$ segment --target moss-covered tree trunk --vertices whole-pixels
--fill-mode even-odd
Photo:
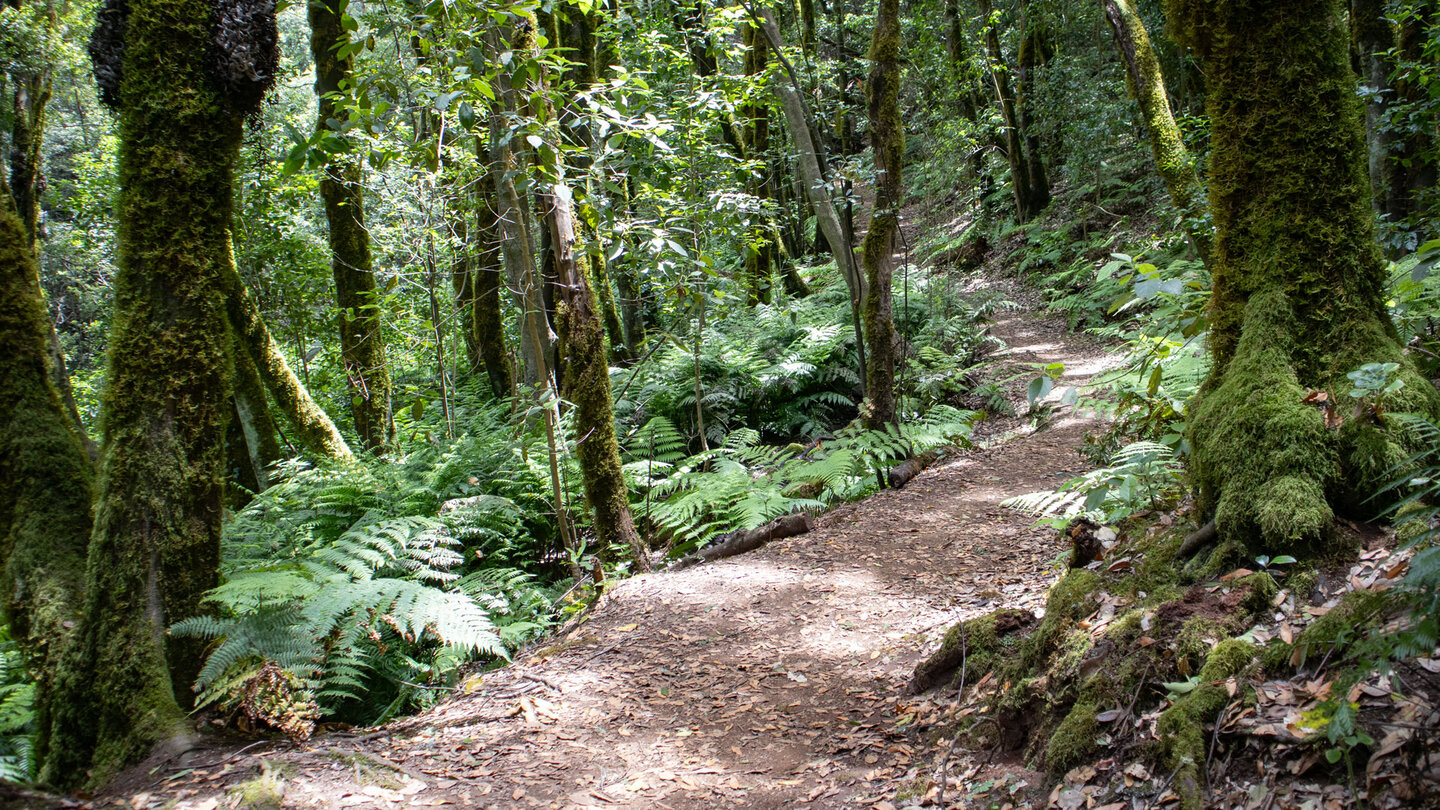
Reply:
[[[862,415],[867,428],[878,429],[896,418],[894,394],[895,338],[892,308],[892,280],[895,246],[899,232],[899,211],[903,196],[902,169],[904,150],[904,132],[898,101],[901,78],[899,0],[880,0],[869,56],[873,63],[867,84],[870,136],[877,174],[875,203],[863,246],[863,262],[867,281],[864,308],[865,329],[869,343],[866,383],[867,403]]]
[[[1038,68],[1045,59],[1048,47],[1042,25],[1036,21],[1036,13],[1028,3],[1021,3],[1023,17],[1017,59],[1017,93],[1015,103],[1019,129],[1025,154],[1024,161],[1028,176],[1029,198],[1026,206],[1032,214],[1040,212],[1049,204],[1051,197],[1049,177],[1043,159],[1040,138],[1035,131],[1036,103],[1034,99]]]
[[[1382,118],[1394,92],[1390,82],[1391,66],[1385,55],[1395,44],[1394,29],[1385,14],[1386,0],[1351,0],[1350,5],[1350,25],[1357,71],[1366,88],[1365,116],[1367,135],[1369,175],[1377,210],[1389,213],[1392,194],[1386,173],[1392,174],[1395,163],[1390,158],[1392,137],[1388,127],[1381,126]]]
[[[1025,158],[1024,141],[1009,76],[1009,71],[1003,56],[998,32],[999,20],[993,10],[991,0],[977,0],[982,17],[987,56],[987,73],[1002,118],[1004,131],[1004,151],[1011,175],[1011,182],[1017,221],[1026,222],[1035,213],[1030,204],[1033,197],[1030,185],[1029,166]]]
[[[29,245],[38,261],[41,236],[40,213],[42,147],[47,117],[46,110],[52,95],[53,77],[48,65],[28,64],[43,55],[34,54],[13,62],[7,77],[12,87],[9,196],[20,219]],[[86,433],[75,403],[67,367],[52,320],[47,319],[47,349],[50,359],[52,382],[61,398],[62,405],[78,431],[92,461],[96,458],[97,449]],[[55,12],[48,7],[40,12],[51,30],[55,24]],[[12,0],[11,7],[20,8],[24,3]]]
[[[1437,161],[1440,137],[1433,111],[1427,127],[1424,123],[1411,126],[1393,147],[1387,175],[1387,211],[1392,221],[1410,221],[1414,216],[1429,217],[1440,211],[1440,165]],[[1422,64],[1427,58],[1433,59],[1433,39],[1440,26],[1440,0],[1420,0],[1413,5],[1397,31],[1396,51],[1403,62]],[[1411,70],[1397,77],[1395,89],[1398,100],[1414,109],[1424,106],[1435,92],[1433,83],[1426,84],[1419,72]]]
[[[43,730],[44,777],[62,785],[103,782],[119,768],[146,755],[157,741],[180,738],[204,645],[165,636],[170,622],[201,613],[201,597],[218,582],[226,436],[232,381],[223,278],[234,267],[230,244],[233,210],[233,169],[246,116],[256,111],[275,73],[278,51],[273,4],[214,8],[205,0],[129,0],[104,7],[91,46],[102,97],[118,111],[118,262],[102,409],[103,447],[82,617],[57,679],[50,726]]]
[[[471,282],[474,291],[471,299],[472,315],[469,330],[474,336],[480,360],[489,381],[492,392],[498,398],[510,397],[515,387],[514,371],[506,344],[500,298],[502,267],[499,225],[495,203],[495,186],[489,177],[482,178],[476,217],[475,249],[476,253],[475,270]]]
[[[1375,244],[1362,116],[1349,63],[1343,0],[1307,0],[1279,5],[1261,0],[1170,0],[1170,27],[1203,59],[1212,129],[1209,192],[1215,227],[1210,345],[1213,369],[1191,409],[1190,431],[1199,506],[1215,518],[1221,542],[1259,552],[1302,551],[1327,537],[1334,510],[1357,510],[1405,455],[1371,409],[1335,409],[1328,420],[1324,406],[1307,403],[1307,389],[1328,391],[1330,403],[1349,400],[1346,373],[1366,363],[1396,363],[1405,388],[1382,403],[1390,410],[1436,411],[1437,396],[1403,351],[1385,310],[1383,264]]]
[[[543,144],[534,150],[534,183],[537,210],[541,212],[544,229],[549,235],[555,273],[557,329],[564,357],[560,395],[575,408],[576,455],[579,462],[585,494],[594,517],[594,529],[601,548],[629,548],[640,570],[650,570],[646,549],[634,525],[628,502],[628,487],[622,471],[609,380],[609,365],[602,323],[585,252],[577,249],[573,194],[564,179],[564,165],[554,144]],[[546,81],[543,75],[529,86],[530,116],[542,124],[554,118],[545,97]],[[528,17],[519,15],[511,44],[517,55],[539,55]]]
[[[343,154],[331,154],[324,168],[320,188],[327,219],[339,318],[340,342],[356,431],[366,450],[384,453],[394,435],[389,372],[386,360],[374,267],[364,213],[364,193],[359,162]],[[317,130],[328,131],[338,109],[333,97],[350,78],[351,60],[338,58],[337,49],[349,43],[349,33],[342,27],[341,0],[310,0],[311,51],[316,67],[315,89],[319,102]]]
[[[774,240],[765,205],[771,198],[768,174],[769,128],[769,108],[760,100],[756,87],[765,73],[769,59],[767,40],[747,19],[742,25],[742,38],[746,48],[743,65],[745,74],[752,81],[751,91],[757,93],[741,106],[740,114],[745,126],[747,155],[757,164],[747,181],[748,189],[762,207],[756,214],[756,222],[749,230],[745,252],[744,286],[751,303],[770,303],[773,276]]]
[[[277,428],[271,417],[259,372],[232,326],[231,361],[234,367],[233,425],[229,436],[240,439],[240,445],[231,449],[232,467],[237,460],[243,463],[240,482],[253,493],[263,492],[270,484],[270,466],[282,457],[277,435]]]
[[[228,320],[233,327],[237,344],[246,354],[271,396],[305,448],[325,458],[339,460],[353,457],[350,448],[330,417],[312,398],[304,385],[291,369],[278,344],[273,338],[256,305],[250,296],[238,271],[231,262],[221,267],[221,288],[225,296]]]
[[[38,722],[42,728],[48,724],[54,681],[80,610],[87,546],[91,536],[92,468],[78,431],[52,381],[48,336],[53,333],[29,236],[0,177],[0,415],[0,524],[0,564],[4,564],[3,617],[31,657],[31,672],[37,683]]]
[[[1127,83],[1138,104],[1158,171],[1176,208],[1184,217],[1186,232],[1199,257],[1208,263],[1211,239],[1206,218],[1204,189],[1172,113],[1161,67],[1145,27],[1131,0],[1102,0],[1102,4],[1115,44],[1126,70]]]

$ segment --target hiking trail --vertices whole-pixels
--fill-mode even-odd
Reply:
[[[1041,609],[1063,548],[1054,531],[1034,527],[1032,518],[998,505],[1007,497],[1055,486],[1086,467],[1074,450],[1093,421],[1068,411],[1039,433],[1017,418],[981,424],[975,449],[947,457],[904,486],[822,514],[813,531],[737,557],[678,571],[640,576],[613,584],[581,626],[497,670],[473,677],[437,708],[367,734],[320,736],[301,746],[273,740],[237,751],[203,752],[118,782],[109,794],[135,807],[177,798],[176,808],[206,809],[230,804],[222,788],[265,773],[284,792],[284,806],[385,808],[406,806],[679,808],[894,807],[935,771],[943,753],[923,730],[928,713],[954,695],[910,697],[903,690],[915,665],[934,649],[946,627],[1003,606]],[[975,280],[974,291],[997,290],[1022,306],[999,312],[991,332],[1005,343],[993,371],[1020,412],[1033,364],[1065,363],[1065,377],[1050,396],[1119,362],[1094,341],[1025,305],[1026,291],[1003,281]]]

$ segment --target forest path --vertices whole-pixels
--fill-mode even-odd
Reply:
[[[212,808],[229,804],[217,789],[260,771],[281,781],[287,807],[398,807],[402,806],[687,808],[898,807],[940,757],[924,729],[932,701],[911,702],[902,691],[915,664],[931,651],[949,624],[1001,607],[1041,608],[1063,546],[1027,517],[998,506],[1005,497],[1053,487],[1085,466],[1074,450],[1091,422],[1071,416],[1036,434],[1015,418],[982,431],[981,447],[941,462],[907,484],[822,515],[814,531],[735,558],[676,572],[639,576],[616,584],[585,623],[552,645],[466,683],[465,691],[425,714],[361,737],[329,735],[297,747],[263,745],[216,765],[190,764],[192,770],[151,789],[155,797],[181,798],[178,808]],[[996,365],[1018,410],[1023,411],[1027,364],[1064,362],[1071,382],[1081,381],[1115,362],[1100,346],[1024,306],[1001,313],[992,331],[1007,344]],[[1003,282],[978,280],[975,292],[997,289],[1013,299],[1024,295]]]

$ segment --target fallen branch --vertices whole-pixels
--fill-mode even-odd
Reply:
[[[760,548],[770,541],[805,534],[814,529],[814,520],[810,515],[802,513],[783,517],[755,529],[732,532],[722,540],[680,560],[670,566],[670,570],[681,570],[703,563],[734,556]]]
[[[888,484],[891,488],[899,489],[926,469],[939,458],[939,451],[931,450],[919,454],[891,468],[886,475]]]

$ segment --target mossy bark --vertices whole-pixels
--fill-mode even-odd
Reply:
[[[244,452],[231,452],[232,458],[240,454],[246,466],[245,473],[246,486],[254,492],[261,492],[270,485],[270,466],[283,457],[277,437],[277,428],[271,416],[258,370],[232,326],[233,338],[231,356],[234,367],[234,429],[232,435],[238,430],[243,447],[236,449]]]
[[[1003,123],[1004,133],[1004,150],[1011,175],[1011,182],[1017,222],[1027,222],[1037,211],[1032,208],[1033,192],[1031,187],[1030,168],[1025,156],[1024,137],[1009,76],[1009,69],[1004,59],[999,37],[999,19],[994,12],[991,0],[977,0],[982,17],[987,55],[988,74]]]
[[[1200,508],[1214,515],[1221,540],[1248,546],[1252,552],[1300,551],[1325,539],[1335,508],[1353,509],[1372,495],[1403,452],[1379,419],[1367,413],[1346,414],[1339,429],[1318,406],[1304,402],[1307,389],[1327,390],[1332,404],[1351,389],[1344,374],[1366,363],[1397,362],[1405,387],[1385,403],[1391,409],[1435,413],[1439,397],[1405,354],[1383,305],[1383,263],[1375,243],[1363,130],[1340,0],[1308,0],[1281,8],[1270,3],[1211,0],[1169,0],[1170,26],[1201,56],[1209,84],[1207,107],[1212,123],[1209,194],[1216,230],[1212,256],[1211,372],[1194,403],[1189,427]]]
[[[80,436],[52,381],[48,338],[52,330],[29,237],[7,191],[0,182],[0,358],[0,412],[6,416],[0,422],[0,556],[6,576],[0,598],[5,620],[31,659],[31,672],[38,686],[37,719],[42,728],[49,721],[49,705],[58,668],[79,616],[87,550],[92,528],[92,468]]]
[[[325,458],[340,460],[353,457],[350,448],[330,417],[312,398],[302,383],[292,370],[247,291],[238,271],[232,262],[221,267],[221,288],[225,297],[228,321],[233,327],[238,346],[248,357],[267,390],[305,448]]]
[[[233,166],[241,140],[243,116],[221,95],[207,70],[211,9],[205,0],[130,0],[125,9],[123,71],[116,96],[119,140],[118,261],[102,414],[103,449],[93,536],[89,548],[83,615],[56,683],[50,726],[43,730],[44,778],[60,785],[103,782],[123,766],[145,756],[155,742],[180,735],[203,645],[165,636],[170,622],[201,613],[200,598],[218,581],[226,429],[232,385],[222,272],[233,263],[229,245],[233,211]]]
[[[1209,262],[1210,236],[1206,220],[1204,188],[1172,112],[1161,67],[1144,24],[1131,0],[1101,0],[1125,73],[1128,86],[1138,105],[1158,172],[1165,184],[1172,202],[1184,218],[1187,235],[1202,261]]]
[[[329,156],[319,185],[327,219],[339,318],[339,335],[356,431],[365,449],[379,454],[389,448],[394,432],[390,384],[372,255],[364,218],[364,193],[360,163],[343,154]],[[319,103],[317,130],[326,131],[338,112],[333,97],[351,77],[350,59],[338,59],[336,49],[349,42],[349,35],[341,25],[340,0],[310,0],[311,50],[316,68],[315,88]]]
[[[608,355],[597,302],[588,270],[588,255],[577,249],[572,190],[565,184],[563,167],[554,148],[546,145],[535,150],[535,196],[551,246],[556,277],[557,325],[564,356],[564,368],[559,394],[574,405],[575,414],[576,450],[587,500],[594,516],[594,528],[601,548],[627,548],[642,571],[650,568],[646,549],[635,528],[628,501],[628,487],[622,471],[610,389]],[[531,115],[541,123],[552,117],[544,99],[544,75],[531,92]],[[522,15],[511,44],[517,53],[532,54],[536,46]]]
[[[476,218],[476,265],[470,281],[473,291],[471,302],[471,322],[466,330],[473,335],[481,364],[489,381],[492,392],[498,399],[510,396],[515,389],[515,377],[505,337],[500,298],[502,267],[499,226],[495,204],[495,190],[493,182],[486,178],[479,183],[482,187]]]
[[[767,155],[770,149],[769,108],[756,95],[741,106],[740,114],[745,126],[747,153],[757,166],[747,178],[747,188],[760,204],[755,223],[749,230],[745,248],[744,286],[750,303],[770,303],[775,246],[765,206],[771,197]],[[766,72],[769,59],[767,38],[747,21],[742,23],[742,39],[746,48],[743,64],[745,75],[757,84]]]
[[[877,174],[876,195],[870,222],[863,244],[863,262],[866,278],[864,305],[864,323],[869,345],[866,379],[867,402],[863,414],[864,424],[871,429],[879,429],[896,419],[894,389],[895,359],[895,332],[893,320],[892,283],[895,246],[899,232],[899,211],[903,196],[902,169],[905,139],[898,101],[901,79],[899,62],[901,38],[898,0],[880,0],[869,56],[873,63],[867,84],[870,137]]]

